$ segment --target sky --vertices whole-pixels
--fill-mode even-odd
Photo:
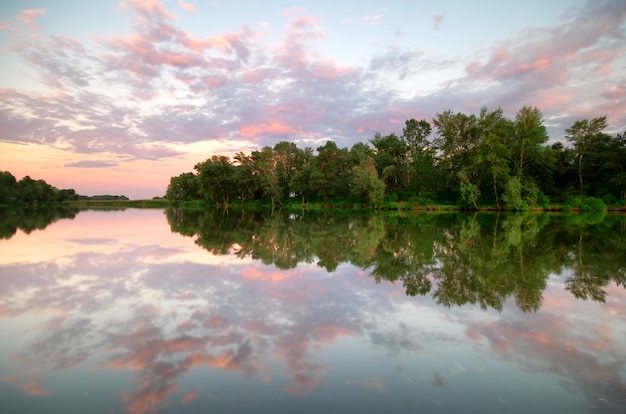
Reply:
[[[620,0],[486,1],[425,1],[415,0],[303,1],[95,0],[89,1],[4,0],[0,7],[0,170],[10,171],[18,180],[27,175],[60,188],[72,188],[81,195],[123,194],[133,199],[163,196],[170,180],[213,155],[248,153],[284,140],[315,149],[330,139],[342,148],[369,141],[376,132],[401,134],[405,120],[413,118],[431,121],[436,114],[447,110],[477,114],[484,105],[491,110],[501,108],[511,119],[523,105],[540,108],[552,141],[564,141],[564,130],[578,120],[607,115],[609,134],[626,131],[626,2]]]

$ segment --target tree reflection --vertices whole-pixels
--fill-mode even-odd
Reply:
[[[55,206],[49,206],[42,208],[4,208],[0,209],[0,239],[10,239],[16,233],[18,229],[28,234],[36,230],[42,230],[52,223],[60,219],[73,219],[79,211],[79,209],[57,205]]]
[[[626,278],[624,217],[618,215],[593,217],[523,213],[442,214],[381,215],[362,212],[348,214],[333,211],[293,213],[220,210],[200,211],[169,209],[167,215],[172,231],[195,238],[195,243],[215,255],[234,254],[240,258],[248,257],[282,269],[291,269],[302,263],[314,263],[332,273],[341,263],[350,263],[368,271],[377,282],[403,283],[407,295],[430,295],[439,304],[450,307],[469,304],[501,310],[507,298],[513,298],[520,310],[527,312],[536,311],[541,307],[542,297],[549,275],[571,272],[566,278],[566,289],[578,298],[605,301],[605,287],[612,281],[623,285]]]

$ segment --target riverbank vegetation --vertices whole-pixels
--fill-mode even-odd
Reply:
[[[626,196],[626,137],[622,134],[611,136],[603,132],[606,127],[606,117],[578,121],[564,131],[568,147],[559,142],[548,144],[548,137],[541,112],[536,108],[522,107],[514,119],[505,118],[501,109],[490,111],[485,107],[476,115],[446,111],[435,116],[432,121],[410,119],[406,121],[401,135],[392,134],[384,136],[378,133],[367,143],[356,143],[350,148],[339,148],[332,140],[317,148],[299,148],[293,143],[284,141],[247,154],[240,152],[233,157],[215,155],[195,165],[194,172],[186,172],[171,178],[165,196],[172,203],[253,204],[363,207],[380,209],[435,208],[447,206],[464,209],[488,209],[521,211],[535,209],[603,210],[610,206],[620,209]]]
[[[23,177],[19,182],[9,171],[0,171],[0,206],[25,205],[31,205],[35,203],[57,203],[72,200],[77,200],[79,196],[74,189],[58,189],[41,179],[35,180],[28,176]]]
[[[154,204],[149,200],[129,200],[129,198],[123,195],[101,195],[87,196],[77,194],[74,189],[59,189],[49,184],[43,179],[33,179],[29,176],[26,176],[20,180],[16,179],[10,171],[0,171],[0,207],[12,207],[17,206],[21,208],[31,208],[35,206],[55,206],[61,203],[68,204],[75,207],[90,207],[102,205],[115,205],[123,207],[142,206]],[[169,204],[161,200],[159,203],[160,207],[165,207]]]

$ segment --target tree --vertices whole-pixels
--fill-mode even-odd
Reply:
[[[274,167],[276,171],[278,183],[278,189],[281,199],[288,198],[295,194],[290,187],[290,181],[297,168],[298,159],[301,151],[293,142],[281,141],[274,146],[273,151]]]
[[[408,176],[407,189],[417,194],[424,193],[430,194],[436,186],[435,151],[428,139],[432,131],[430,123],[423,119],[419,121],[413,119],[405,121],[405,126],[402,137],[408,145],[408,164],[407,168]]]
[[[251,156],[247,156],[241,151],[234,156],[234,160],[238,162],[238,164],[235,168],[234,178],[237,191],[239,197],[243,203],[248,199],[254,199],[255,195],[259,188],[259,184],[258,175],[253,174],[253,160]]]
[[[295,196],[300,196],[303,206],[305,203],[305,199],[310,199],[314,194],[310,184],[311,180],[312,164],[314,158],[313,153],[313,148],[307,147],[303,150],[299,150],[297,156],[295,173],[293,173],[289,185]]]
[[[74,189],[62,189],[57,191],[57,200],[55,201],[64,202],[62,201],[78,200],[79,196],[76,193]]]
[[[603,135],[602,130],[607,127],[607,117],[604,116],[594,118],[590,121],[586,120],[578,120],[570,127],[565,130],[565,136],[567,141],[573,144],[577,152],[578,168],[579,181],[581,193],[583,190],[583,176],[582,172],[584,156],[585,156],[590,146],[595,142],[602,138]]]
[[[359,198],[366,198],[375,208],[380,208],[384,200],[384,193],[385,189],[383,181],[378,176],[374,162],[372,158],[368,156],[361,161],[360,164],[353,168],[354,176],[354,186],[351,192]]]
[[[352,166],[349,162],[348,152],[346,148],[339,149],[334,141],[327,141],[326,144],[317,148],[318,154],[313,163],[311,175],[311,188],[322,200],[337,199],[337,200],[350,194],[350,190],[352,175]]]
[[[274,152],[272,148],[267,146],[260,151],[253,151],[251,155],[253,163],[253,173],[259,177],[261,191],[263,196],[269,198],[273,206],[282,200],[282,194],[278,172],[276,168],[276,161],[274,158]]]
[[[486,107],[482,107],[477,123],[477,127],[479,132],[480,138],[476,148],[474,160],[477,167],[483,169],[491,176],[492,186],[496,207],[500,209],[498,193],[498,181],[505,181],[508,176],[508,167],[509,149],[506,144],[506,140],[509,130],[510,122],[503,115],[502,109],[500,108],[490,113]]]
[[[166,199],[173,202],[196,200],[201,198],[200,193],[198,176],[190,172],[187,172],[171,178],[165,194]]]
[[[229,157],[221,155],[215,155],[205,161],[194,166],[198,173],[199,190],[206,200],[213,201],[218,203],[222,202],[226,205],[229,204],[230,199],[235,193],[234,167],[230,162]]]
[[[427,144],[427,137],[431,134],[432,130],[430,123],[422,118],[420,121],[413,119],[405,121],[405,127],[403,130],[403,137],[412,151],[423,149]]]
[[[16,195],[17,185],[17,181],[15,177],[8,171],[2,171],[0,174],[0,204],[9,204],[15,202],[17,198]]]
[[[440,151],[440,156],[439,165],[442,170],[443,176],[447,177],[448,183],[441,183],[451,191],[459,191],[462,184],[466,188],[468,183],[473,183],[475,172],[472,166],[472,156],[475,148],[479,141],[479,137],[476,124],[477,120],[476,115],[468,115],[461,113],[456,113],[448,110],[441,113],[437,113],[432,123],[437,127],[437,136],[434,142],[435,147]],[[473,191],[469,193],[476,194]],[[454,182],[450,181],[456,179]]]
[[[397,193],[407,188],[408,178],[408,151],[409,147],[405,141],[393,133],[386,136],[382,136],[377,132],[371,142],[374,148],[373,150],[374,154],[373,156],[378,174],[384,180],[388,193]]]
[[[539,110],[535,107],[523,106],[517,113],[515,123],[513,141],[511,146],[512,150],[513,160],[515,164],[514,172],[523,179],[525,178],[525,167],[530,163],[537,163],[541,155],[541,148],[548,140],[547,130],[543,124],[543,116]]]

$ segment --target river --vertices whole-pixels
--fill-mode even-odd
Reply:
[[[87,210],[45,219],[30,219],[17,215],[5,220],[0,247],[0,413],[259,413],[382,412],[473,413],[619,413],[626,407],[626,220],[620,216],[480,214],[428,214],[378,215],[337,212],[255,213],[249,212],[130,209],[106,211]]]

